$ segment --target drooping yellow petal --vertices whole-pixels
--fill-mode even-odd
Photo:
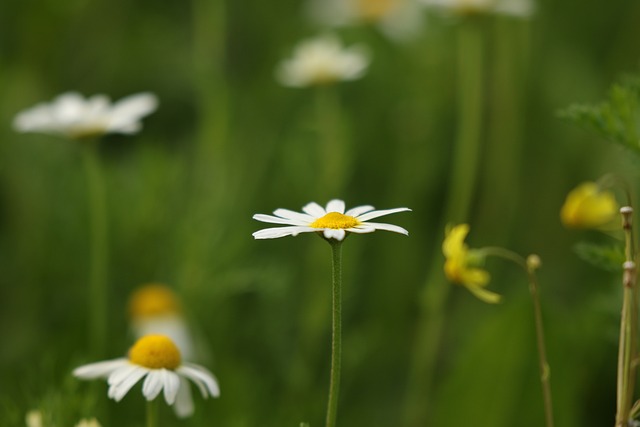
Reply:
[[[501,296],[485,289],[490,280],[490,276],[488,272],[482,269],[470,266],[469,250],[464,240],[469,231],[469,226],[466,224],[460,224],[446,231],[445,237],[442,248],[445,258],[444,271],[447,278],[451,281],[465,286],[477,297],[483,301],[489,303],[496,303],[500,301]]]
[[[463,272],[463,283],[468,286],[477,287],[484,287],[489,283],[490,277],[489,273],[487,271],[477,268],[472,268],[466,267]]]
[[[619,210],[619,208],[614,196],[610,191],[602,191],[597,184],[592,182],[587,182],[578,186],[568,194],[560,213],[562,223],[566,226],[572,228],[599,228],[613,221]]]
[[[487,303],[494,304],[499,303],[501,299],[501,295],[490,291],[482,287],[467,286],[467,288],[471,292],[478,298],[483,301]]]

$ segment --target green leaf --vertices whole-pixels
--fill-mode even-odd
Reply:
[[[575,104],[559,112],[560,117],[574,122],[582,127],[599,135],[609,141],[616,142],[630,149],[640,156],[640,76],[627,76],[619,83],[614,84],[610,90],[606,100],[598,104]]]
[[[574,247],[574,251],[579,257],[595,266],[608,271],[617,272],[621,271],[622,265],[625,261],[625,256],[623,248],[620,246],[607,246],[586,242],[579,242]]]

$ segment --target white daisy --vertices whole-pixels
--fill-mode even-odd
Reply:
[[[293,57],[282,62],[277,70],[277,78],[284,86],[301,87],[330,84],[340,81],[354,80],[361,77],[369,64],[369,59],[364,49],[358,46],[343,48],[339,40],[334,35],[325,35],[300,42],[294,50]]]
[[[408,231],[401,227],[392,224],[368,222],[372,219],[397,212],[410,211],[410,209],[405,207],[385,210],[377,210],[372,206],[366,205],[353,208],[345,211],[345,203],[341,200],[330,200],[325,208],[314,202],[305,205],[302,209],[304,213],[300,213],[284,209],[278,209],[273,212],[275,216],[260,214],[252,216],[256,220],[269,223],[284,224],[289,226],[263,229],[253,233],[254,239],[267,239],[283,237],[288,235],[295,236],[300,233],[311,232],[321,232],[326,239],[343,240],[348,233],[368,233],[378,230],[385,230],[408,235]]]
[[[425,5],[442,9],[460,15],[470,15],[488,13],[492,13],[503,14],[523,18],[530,17],[534,11],[534,5],[533,0],[421,0]]]
[[[321,25],[333,27],[349,26],[362,23],[374,25],[387,36],[396,40],[402,40],[407,39],[418,34],[423,26],[422,7],[419,0],[308,0],[306,4],[307,12],[311,19]]]
[[[145,378],[142,387],[142,393],[148,401],[155,399],[163,390],[166,403],[175,406],[176,413],[181,417],[190,416],[194,411],[188,379],[194,382],[205,399],[210,396],[218,397],[220,393],[216,379],[207,369],[198,365],[182,362],[179,349],[167,336],[159,335],[148,335],[139,339],[130,349],[127,358],[121,358],[85,365],[77,368],[73,371],[73,375],[82,379],[106,378],[109,385],[108,397],[116,401],[120,401],[136,383]]]
[[[166,335],[177,345],[183,358],[190,360],[194,360],[194,348],[192,336],[187,321],[182,313],[181,306],[177,296],[168,286],[158,283],[150,283],[140,287],[133,292],[129,300],[130,326],[136,339],[152,334]]]
[[[17,114],[13,122],[14,129],[20,132],[36,132],[60,135],[73,139],[78,139],[97,136],[108,133],[134,134],[141,130],[142,126],[140,119],[156,110],[158,103],[157,97],[150,93],[142,93],[129,96],[112,104],[106,95],[95,95],[85,100],[79,93],[69,92],[60,95],[50,103],[42,103]]]

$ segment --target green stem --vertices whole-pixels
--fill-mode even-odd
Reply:
[[[331,363],[330,381],[326,421],[326,427],[334,427],[336,423],[337,412],[340,383],[341,359],[341,286],[342,286],[341,247],[342,242],[334,239],[328,239],[332,249],[332,279],[333,284],[332,313],[332,340]]]
[[[496,256],[513,262],[524,269],[528,277],[530,294],[531,295],[534,308],[534,317],[540,377],[545,415],[545,423],[546,427],[553,427],[554,423],[552,399],[550,384],[550,369],[547,357],[541,306],[539,294],[539,288],[537,278],[535,271],[538,266],[528,262],[519,255],[509,250],[498,247],[486,247],[478,250],[486,256]],[[540,260],[537,260],[538,265]]]
[[[482,23],[470,21],[459,27],[458,43],[458,70],[460,81],[458,92],[459,120],[457,141],[454,147],[451,179],[447,195],[449,199],[444,217],[445,221],[458,220],[466,220],[471,206],[479,164],[482,123],[484,76],[484,39],[482,29],[478,26]]]
[[[147,401],[146,406],[146,427],[158,427],[158,406],[155,399],[150,401]]]
[[[621,209],[623,229],[625,236],[625,251],[626,261],[624,265],[623,284],[623,303],[621,312],[617,378],[616,427],[626,426],[631,416],[632,405],[636,378],[636,367],[634,361],[637,349],[637,318],[638,314],[637,301],[635,254],[632,221],[632,208],[627,206]]]
[[[481,138],[483,101],[484,37],[480,23],[469,19],[459,27],[458,42],[458,73],[460,81],[458,91],[458,127],[457,138],[453,153],[451,173],[441,229],[450,221],[457,223],[468,220],[469,213],[476,182]],[[433,254],[420,300],[420,311],[408,379],[405,412],[405,424],[409,426],[424,426],[429,413],[429,404],[432,400],[431,391],[436,362],[440,346],[445,315],[444,311],[450,290],[444,279],[441,257]]]
[[[626,426],[631,408],[632,398],[633,382],[631,376],[632,354],[633,328],[631,323],[632,313],[633,290],[630,284],[624,284],[623,305],[621,315],[620,335],[618,361],[617,380],[617,397],[616,426]]]
[[[318,158],[321,159],[319,175],[321,177],[318,183],[318,194],[323,195],[328,198],[334,197],[341,192],[345,182],[348,163],[349,149],[342,124],[340,102],[334,86],[321,86],[316,89],[316,116],[318,131],[320,135]]]
[[[495,214],[495,207],[500,206],[501,226],[492,231],[492,240],[500,245],[508,240],[521,197],[520,178],[522,167],[523,138],[522,131],[523,92],[526,88],[527,54],[528,47],[527,40],[529,26],[522,20],[516,20],[506,17],[496,17],[492,21],[492,48],[494,53],[487,69],[487,74],[492,88],[491,97],[486,100],[489,108],[488,128],[483,160],[480,186],[489,190],[483,196],[483,202],[478,208],[475,219],[480,223],[491,222]]]
[[[92,354],[97,357],[104,357],[107,327],[108,306],[107,295],[107,273],[108,253],[106,201],[104,180],[99,158],[97,141],[87,141],[83,151],[84,157],[84,165],[87,183],[90,232],[90,245],[89,309],[89,341]]]
[[[537,279],[534,271],[530,268],[528,272],[530,285],[529,287],[534,307],[535,324],[539,365],[541,385],[542,385],[543,400],[545,412],[545,421],[547,427],[554,427],[553,409],[550,382],[550,370],[547,358],[541,308]]]

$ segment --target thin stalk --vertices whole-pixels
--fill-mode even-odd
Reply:
[[[458,124],[457,139],[454,147],[449,184],[441,229],[449,222],[462,222],[468,220],[469,213],[476,182],[479,158],[482,126],[484,67],[484,35],[480,23],[470,19],[459,26],[458,43],[458,74],[459,78],[458,99]],[[429,404],[432,400],[431,391],[438,353],[439,352],[445,315],[445,306],[451,289],[445,282],[442,270],[442,258],[434,254],[429,268],[420,300],[420,311],[411,363],[409,368],[405,412],[405,425],[420,427],[425,425],[429,412]]]
[[[146,427],[158,427],[158,406],[155,399],[150,401],[147,401],[146,406]]]
[[[108,307],[107,294],[107,271],[108,255],[107,222],[106,201],[104,180],[99,158],[97,141],[86,141],[83,153],[88,195],[88,207],[90,230],[90,239],[89,290],[88,294],[89,302],[89,343],[92,354],[98,357],[104,356],[106,339]]]
[[[332,277],[333,287],[332,310],[332,341],[330,381],[326,421],[326,427],[334,427],[336,423],[337,412],[340,383],[341,359],[341,285],[342,287],[341,246],[342,242],[332,239],[328,239],[332,249]]]
[[[320,165],[318,187],[318,193],[327,197],[334,197],[341,192],[345,182],[350,148],[342,125],[340,100],[334,86],[323,85],[316,88],[316,119],[318,131],[320,135],[319,142],[318,159],[320,159]]]
[[[636,368],[634,361],[637,349],[637,310],[636,269],[634,260],[635,254],[632,221],[633,208],[627,206],[620,209],[625,239],[625,253],[626,261],[623,266],[624,271],[623,278],[623,303],[621,312],[617,378],[616,427],[627,426],[631,415],[636,375]]]
[[[534,271],[530,267],[529,272],[530,293],[533,301],[534,309],[536,333],[538,356],[543,398],[545,413],[545,421],[547,427],[554,427],[552,399],[550,384],[550,368],[547,360],[543,325],[541,307],[538,288],[537,278]]]
[[[490,109],[487,124],[488,129],[483,159],[480,186],[489,190],[483,196],[483,202],[479,207],[475,218],[479,223],[490,222],[495,213],[495,206],[500,206],[501,226],[492,231],[492,240],[500,245],[507,241],[511,231],[522,193],[519,188],[522,167],[523,137],[523,94],[526,87],[526,74],[529,69],[527,51],[529,47],[527,38],[529,27],[524,20],[514,20],[507,17],[496,16],[492,21],[492,47],[495,52],[487,68],[488,81],[491,87],[491,96],[487,100],[487,104]]]
[[[487,256],[497,256],[506,259],[515,263],[524,269],[527,274],[529,283],[529,289],[533,304],[534,310],[534,316],[539,367],[545,415],[545,423],[546,427],[553,427],[554,423],[552,397],[550,383],[550,369],[546,352],[545,338],[537,277],[535,271],[539,266],[539,257],[531,255],[526,261],[519,255],[506,249],[494,247],[480,249],[482,253]]]

